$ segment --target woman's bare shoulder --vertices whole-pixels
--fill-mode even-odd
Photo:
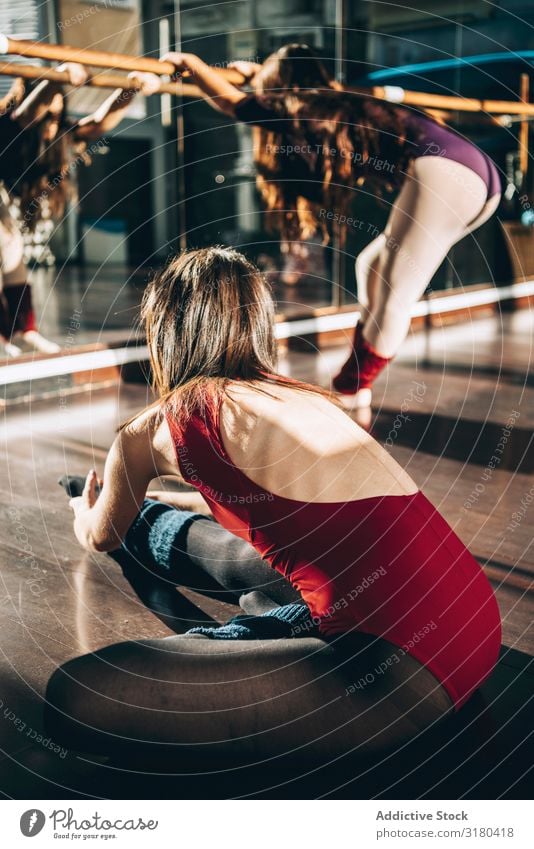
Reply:
[[[154,476],[165,474],[173,475],[178,474],[175,451],[172,439],[166,419],[164,405],[158,402],[140,413],[127,424],[119,433],[121,449],[126,456],[136,460],[140,463],[146,462],[154,467]]]
[[[145,436],[153,437],[165,420],[165,416],[163,406],[159,401],[142,411],[128,422],[121,430],[126,438],[133,438]]]

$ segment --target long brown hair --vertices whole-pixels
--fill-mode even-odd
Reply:
[[[255,92],[263,97],[267,104],[289,121],[287,134],[261,127],[254,127],[254,156],[257,169],[257,185],[266,206],[269,229],[276,231],[288,242],[308,238],[319,231],[327,243],[329,236],[327,212],[332,212],[330,220],[341,221],[348,216],[355,188],[367,183],[379,196],[384,185],[391,190],[401,185],[413,153],[406,141],[406,116],[397,108],[388,104],[342,92],[312,48],[301,44],[289,44],[270,56],[251,82]],[[391,163],[387,178],[370,163]],[[308,151],[304,158],[299,152],[287,154],[288,136],[292,145]],[[343,237],[346,228],[341,226],[338,233]]]
[[[286,378],[276,373],[277,351],[274,329],[274,306],[269,286],[259,269],[238,251],[221,245],[194,250],[186,250],[175,258],[150,283],[144,293],[141,311],[150,357],[153,387],[160,401],[173,400],[176,414],[183,423],[195,409],[202,409],[207,400],[224,393],[230,381],[259,381],[263,384],[286,385],[331,396],[318,387]]]
[[[72,126],[65,114],[65,104],[64,99],[60,114],[48,113],[28,127],[21,129],[18,144],[18,174],[13,176],[9,188],[20,201],[20,213],[24,227],[32,231],[46,209],[49,216],[56,219],[63,215],[67,201],[73,197],[74,193],[72,174],[74,160],[88,164],[90,159],[85,150],[86,146],[84,142],[76,142],[72,134]],[[12,88],[0,106],[4,106],[4,113],[15,109],[24,99],[28,92],[22,80],[17,79]],[[55,137],[51,140],[47,140],[49,128],[54,121],[58,124]]]

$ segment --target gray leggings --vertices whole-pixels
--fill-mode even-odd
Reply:
[[[284,754],[304,760],[326,759],[352,750],[366,755],[396,747],[437,722],[450,710],[451,702],[436,679],[418,662],[385,640],[359,635],[330,643],[310,636],[287,639],[228,641],[182,634],[165,638],[123,642],[69,661],[54,673],[47,688],[46,722],[49,733],[72,749],[108,753],[148,745],[180,750],[180,763],[205,759],[229,763],[262,761]],[[277,574],[248,545],[205,516],[178,511],[161,503],[146,501],[121,550],[113,554],[142,598],[152,586],[166,584],[177,597],[176,584],[236,601],[242,593],[259,591],[270,599],[270,607],[300,599],[295,590]]]

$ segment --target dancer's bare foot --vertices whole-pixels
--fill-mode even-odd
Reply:
[[[26,342],[37,351],[48,354],[59,353],[61,349],[60,345],[52,341],[47,339],[35,330],[30,330],[22,334],[24,341]]]

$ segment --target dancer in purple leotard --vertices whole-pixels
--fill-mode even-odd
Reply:
[[[452,246],[487,220],[497,208],[500,196],[500,179],[494,164],[483,152],[452,130],[431,119],[394,104],[342,92],[311,49],[305,45],[286,45],[261,64],[233,63],[250,81],[254,93],[246,95],[195,55],[171,53],[167,57],[179,71],[189,71],[200,90],[213,107],[238,120],[255,126],[254,146],[259,186],[271,222],[288,243],[322,231],[326,237],[328,225],[346,220],[356,189],[378,193],[393,187],[399,190],[384,230],[356,257],[356,273],[361,311],[350,356],[334,380],[334,387],[351,406],[369,406],[373,381],[398,350],[408,332],[412,308]]]

